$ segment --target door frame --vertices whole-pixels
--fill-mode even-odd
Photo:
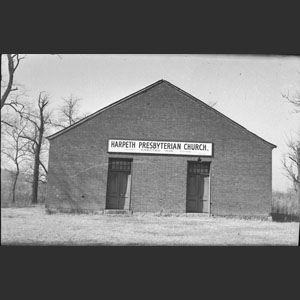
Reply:
[[[129,186],[130,191],[129,192],[129,205],[128,210],[131,210],[132,203],[131,202],[132,181],[132,174],[133,164],[133,160],[132,158],[114,157],[109,157],[108,160],[107,177],[106,192],[105,205],[105,209],[110,209],[106,207],[109,205],[108,204],[109,194],[108,196],[109,186],[109,176],[110,172],[123,172],[128,174]],[[130,171],[120,170],[114,170],[114,171],[110,169],[110,164],[112,160],[125,161],[130,161],[130,165],[131,165]],[[119,209],[122,210],[119,207],[117,210]],[[127,208],[126,209],[127,211]]]
[[[186,178],[186,193],[185,208],[186,206],[187,207],[188,189],[188,179],[189,171],[188,173],[189,167],[189,163],[205,163],[209,164],[209,168],[208,179],[209,183],[208,192],[208,213],[207,211],[208,216],[211,216],[211,184],[212,166],[212,161],[207,161],[189,160],[187,161]],[[185,210],[187,214],[186,208],[185,209]]]

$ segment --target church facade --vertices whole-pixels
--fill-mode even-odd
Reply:
[[[116,210],[134,212],[205,213],[215,215],[231,215],[264,216],[271,212],[272,183],[272,151],[276,146],[264,140],[208,105],[165,80],[161,80],[104,108],[68,127],[48,137],[50,145],[47,196],[46,205],[47,209],[75,212],[84,211],[104,211]]]

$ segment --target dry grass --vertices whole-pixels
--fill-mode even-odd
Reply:
[[[289,191],[285,193],[281,192],[277,192],[273,191],[272,196],[272,213],[278,213],[290,215],[297,215],[298,213],[298,200],[296,192],[293,190],[289,190]]]
[[[213,217],[209,218],[205,216],[200,217],[172,216],[136,215],[91,215],[47,214],[42,206],[37,207],[17,208],[1,208],[1,238],[2,244],[29,245],[294,245],[298,245],[299,223],[278,223],[267,221],[232,219]]]

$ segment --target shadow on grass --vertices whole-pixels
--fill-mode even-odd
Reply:
[[[271,216],[272,216],[272,220],[276,222],[299,222],[300,219],[298,215],[289,214],[277,213],[272,213]]]

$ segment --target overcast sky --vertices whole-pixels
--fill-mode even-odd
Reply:
[[[83,55],[79,54],[54,56],[50,55],[35,55],[26,55],[26,59],[21,61],[15,77],[17,83],[24,85],[28,96],[37,98],[39,91],[46,91],[50,96],[53,107],[57,106],[67,97],[71,94],[82,99],[81,104],[82,112],[92,113],[120,99],[161,79],[165,79],[199,99],[207,103],[217,102],[215,108],[249,130],[277,146],[273,151],[273,189],[283,191],[291,185],[284,175],[281,163],[282,154],[287,150],[285,144],[289,136],[293,137],[300,128],[300,115],[293,113],[294,108],[283,99],[281,95],[287,91],[291,93],[300,88],[300,58],[295,56],[262,56],[228,55],[106,55]]]

